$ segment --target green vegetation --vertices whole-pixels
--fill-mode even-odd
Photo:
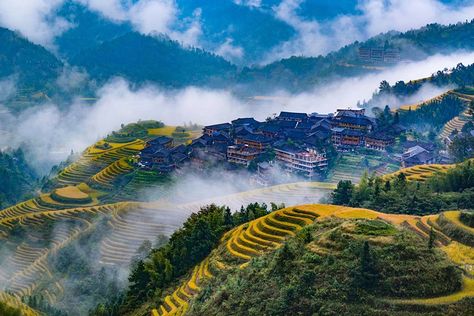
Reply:
[[[104,216],[95,219],[95,229],[84,234],[49,257],[48,266],[51,267],[51,280],[60,281],[66,279],[69,281],[63,283],[63,293],[60,301],[55,304],[56,308],[72,315],[86,315],[90,309],[103,302],[116,299],[120,289],[124,286],[123,281],[119,281],[119,271],[118,267],[112,266],[101,266],[96,264],[100,259],[100,241],[111,232],[109,224],[110,216]],[[33,301],[30,299],[27,303],[32,307],[45,312],[51,308],[41,302],[41,297],[33,297]],[[49,316],[54,314],[46,313]]]
[[[447,72],[439,71],[431,76],[431,77],[424,80],[408,81],[410,82],[398,81],[392,86],[386,81],[382,81],[379,87],[379,90],[368,103],[368,105],[376,105],[384,99],[388,97],[393,96],[400,98],[412,95],[418,91],[422,86],[423,83],[428,82],[434,85],[441,87],[452,85],[459,87],[462,91],[466,91],[465,87],[474,86],[474,64],[468,65],[466,66],[460,63],[454,68]],[[430,114],[423,111],[419,113],[430,116]],[[474,26],[474,20],[467,25]],[[442,113],[438,113],[437,116],[442,117]]]
[[[25,96],[28,100],[39,91],[48,94],[53,92],[56,80],[62,70],[63,64],[51,53],[43,47],[32,43],[22,37],[17,33],[4,28],[0,27],[0,41],[2,44],[0,48],[0,78],[5,78],[11,76],[15,76],[15,84],[20,91],[25,90],[30,91]]]
[[[182,87],[190,85],[196,85],[223,84],[235,74],[235,67],[223,58],[197,48],[184,48],[177,42],[162,36],[146,36],[135,32],[131,32],[80,53],[71,60],[71,64],[84,67],[91,76],[102,82],[119,75],[135,83],[153,82],[167,87]]]
[[[435,213],[442,210],[472,208],[472,201],[474,197],[474,164],[470,160],[442,173],[436,174],[424,182],[408,181],[406,175],[402,172],[391,180],[373,176],[364,175],[357,186],[347,180],[339,182],[337,187],[332,194],[332,200],[334,204],[368,208],[389,213],[416,214],[421,215]]]
[[[26,160],[22,149],[17,149],[19,150],[4,152],[0,151],[0,209],[7,207],[20,201],[29,198],[36,188],[39,186],[38,177],[36,173]]]
[[[457,116],[465,109],[465,102],[461,100],[455,95],[446,95],[440,99],[432,100],[425,105],[414,110],[402,111],[398,111],[401,124],[407,127],[413,128],[424,131],[428,129],[436,133],[439,132],[448,121]]]
[[[466,225],[472,228],[474,228],[474,212],[461,212],[460,217],[460,221]]]
[[[142,139],[148,137],[148,130],[151,129],[164,127],[165,125],[161,122],[150,120],[140,121],[136,123],[131,123],[126,125],[122,125],[120,130],[116,132],[113,132],[104,139],[106,142],[119,143],[123,143],[132,142],[138,138]]]
[[[22,316],[22,313],[20,309],[17,309],[9,306],[2,302],[0,302],[0,315],[5,316]]]
[[[439,250],[428,248],[426,243],[410,232],[398,229],[394,226],[378,220],[347,220],[328,218],[305,228],[276,251],[254,258],[245,269],[231,269],[219,274],[208,283],[192,303],[186,315],[288,315],[289,310],[294,315],[378,315],[382,314],[399,315],[407,315],[410,311],[425,315],[435,314],[447,309],[442,307],[426,308],[419,307],[415,308],[387,305],[383,300],[388,297],[429,297],[442,295],[459,290],[462,284],[461,273],[444,256]],[[463,305],[454,305],[448,309],[460,312],[465,310]]]
[[[212,205],[203,208],[197,213],[193,213],[184,224],[182,228],[173,233],[168,243],[161,247],[152,249],[146,258],[135,262],[129,278],[130,286],[123,298],[119,299],[116,304],[99,305],[92,315],[103,315],[104,311],[118,310],[122,313],[135,309],[149,300],[159,301],[163,296],[163,291],[186,273],[209,254],[217,245],[224,232],[249,220],[268,214],[267,206],[263,204],[253,203],[232,215],[229,208]]]
[[[252,84],[252,91],[273,91],[278,87],[293,91],[299,91],[311,88],[316,84],[325,83],[329,78],[338,77],[350,77],[380,70],[377,66],[390,66],[385,64],[369,63],[360,60],[358,53],[359,47],[390,47],[400,50],[401,60],[419,60],[433,54],[444,52],[448,53],[454,48],[472,49],[474,45],[465,39],[473,36],[474,30],[474,21],[443,26],[438,24],[430,24],[425,27],[403,33],[389,33],[378,35],[364,42],[355,42],[325,56],[311,57],[294,56],[259,67],[247,67],[243,69],[238,78],[239,83]],[[441,87],[451,83],[460,87],[474,84],[471,66],[471,68],[453,72],[452,76],[440,72],[430,81]],[[421,86],[422,82],[414,82],[406,83],[398,82],[394,88],[393,95],[405,95],[415,93]],[[373,105],[381,105],[374,97]]]

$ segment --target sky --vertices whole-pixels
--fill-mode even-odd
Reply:
[[[392,30],[404,31],[436,22],[446,24],[469,20],[474,17],[474,0],[465,0],[462,6],[444,3],[438,0],[359,0],[355,13],[339,15],[328,20],[320,21],[310,18],[301,13],[302,0],[282,0],[276,5],[264,8],[260,0],[225,0],[232,1],[238,5],[249,7],[253,10],[263,10],[293,28],[296,34],[288,40],[280,43],[271,49],[260,62],[264,63],[293,55],[303,55],[310,56],[324,54],[357,40],[363,40],[380,33]],[[201,18],[201,8],[196,8],[189,17],[180,18],[180,8],[175,0],[140,0],[134,1],[112,0],[24,0],[20,1],[0,0],[0,25],[20,32],[30,40],[54,50],[54,39],[75,25],[63,17],[57,16],[58,10],[65,1],[79,2],[105,18],[116,23],[129,22],[135,30],[144,34],[163,33],[185,45],[201,47],[208,39],[204,38],[202,29],[205,22]],[[245,57],[245,50],[234,43],[233,37],[227,37],[216,47],[215,52],[231,60],[238,60]]]

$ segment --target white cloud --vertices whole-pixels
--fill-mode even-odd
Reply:
[[[22,0],[18,1],[6,0],[0,0],[0,25],[18,31],[31,41],[40,44],[51,47],[53,42],[54,38],[62,33],[70,27],[70,23],[63,18],[56,16],[56,10],[63,2],[63,0]]]
[[[178,20],[179,10],[175,0],[140,0],[132,3],[119,0],[76,0],[85,5],[92,10],[98,12],[108,19],[118,22],[130,22],[136,31],[145,34],[155,34],[162,33],[167,35],[172,39],[176,40],[186,45],[198,46],[199,38],[202,34],[200,22],[200,10],[196,10],[191,18],[183,20]]]
[[[244,51],[242,47],[240,46],[233,45],[233,41],[231,38],[227,38],[225,42],[220,45],[216,50],[216,54],[220,55],[229,60],[234,61],[240,61],[244,55]]]
[[[129,18],[132,23],[137,29],[139,31],[143,33],[167,33],[171,25],[175,20],[177,9],[173,0],[141,0],[131,7],[129,13]]]
[[[284,0],[278,5],[273,8],[275,17],[283,21],[295,29],[296,35],[288,41],[282,43],[269,52],[263,61],[264,63],[294,55],[314,56],[327,53],[358,40],[364,40],[380,33],[393,30],[402,31],[418,28],[430,23],[437,23],[446,24],[460,22],[472,19],[474,15],[474,0],[466,1],[465,5],[457,7],[452,5],[447,5],[437,0],[361,0],[358,7],[361,13],[356,15],[340,15],[326,22],[320,22],[297,15],[303,0]]]
[[[127,13],[122,4],[122,1],[118,0],[74,0],[86,6],[92,10],[101,13],[105,17],[117,21],[123,21],[127,20]]]
[[[0,102],[2,102],[8,99],[14,95],[16,91],[15,80],[15,76],[9,76],[11,77],[4,78],[0,78]]]
[[[362,20],[367,23],[365,31],[367,36],[372,36],[391,30],[405,31],[414,28],[418,28],[430,23],[438,23],[445,24],[454,23],[467,20],[471,20],[474,16],[474,1],[466,1],[466,5],[459,7],[449,6],[437,0],[418,0],[414,1],[408,0],[392,0],[388,1],[380,0],[366,0],[361,2],[360,9],[363,11]]]
[[[17,116],[8,113],[5,108],[0,108],[0,148],[7,146],[18,146],[22,143],[28,144],[30,157],[40,166],[49,166],[66,158],[71,149],[77,152],[114,130],[120,129],[120,124],[134,122],[140,119],[151,119],[160,120],[171,126],[191,121],[201,124],[208,124],[229,121],[238,117],[253,116],[260,120],[283,110],[294,111],[328,113],[339,107],[353,106],[360,100],[368,100],[383,79],[393,83],[399,80],[407,80],[426,77],[440,69],[451,68],[460,62],[467,64],[474,62],[474,53],[459,53],[449,55],[436,55],[422,61],[405,63],[381,72],[353,78],[341,79],[316,88],[312,91],[296,95],[276,91],[273,95],[281,97],[280,101],[266,101],[258,104],[237,98],[228,90],[208,90],[192,87],[176,91],[169,91],[153,86],[144,87],[137,90],[124,80],[117,79],[107,84],[99,90],[98,99],[94,104],[85,104],[78,101],[61,111],[57,105],[49,104],[29,109]],[[418,95],[413,97],[411,103],[423,98],[431,97],[444,90],[427,88]],[[396,105],[397,100],[392,100],[390,105]]]
[[[261,0],[234,0],[234,2],[235,4],[245,6],[258,8],[259,7],[262,5]]]

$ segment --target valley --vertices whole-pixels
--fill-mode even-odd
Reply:
[[[474,41],[474,0],[353,0],[341,2],[297,0],[251,0],[193,1],[174,0],[94,1],[75,0],[0,2],[0,316],[155,316],[214,315],[463,316],[474,315]]]

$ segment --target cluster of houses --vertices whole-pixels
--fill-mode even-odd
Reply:
[[[395,144],[396,137],[405,131],[404,127],[398,124],[393,124],[382,129],[378,127],[374,119],[365,115],[365,109],[339,109],[334,113],[325,115],[288,112],[282,112],[276,117],[260,122],[252,118],[239,118],[231,122],[205,126],[202,135],[187,145],[174,146],[172,139],[164,136],[158,137],[148,142],[146,148],[141,151],[138,158],[138,166],[144,169],[155,170],[161,173],[169,173],[189,163],[198,168],[203,167],[208,163],[226,163],[230,166],[238,165],[247,167],[254,162],[258,182],[264,185],[269,183],[272,171],[277,165],[283,171],[304,176],[311,179],[316,178],[329,166],[328,148],[331,147],[340,152],[363,148],[384,152],[388,155],[387,149]],[[401,145],[399,153],[389,153],[392,158],[399,161],[403,167],[440,162],[435,145],[427,142],[405,141]]]
[[[166,172],[177,169],[186,162],[202,165],[209,161],[226,162],[237,165],[248,166],[254,161],[261,163],[267,159],[260,159],[263,155],[272,156],[271,160],[281,166],[285,171],[298,174],[310,178],[316,177],[328,167],[327,147],[332,144],[337,151],[349,151],[358,148],[366,148],[383,151],[394,144],[396,137],[405,129],[397,124],[383,130],[377,129],[376,123],[374,119],[365,115],[365,109],[339,109],[334,113],[325,115],[288,112],[282,112],[276,117],[260,122],[252,118],[239,118],[231,122],[205,126],[201,137],[193,140],[191,144],[173,147],[172,139],[167,137],[159,137],[147,143],[147,147],[140,153],[138,165],[143,168]],[[258,170],[264,172],[268,169],[266,164],[258,164]]]

